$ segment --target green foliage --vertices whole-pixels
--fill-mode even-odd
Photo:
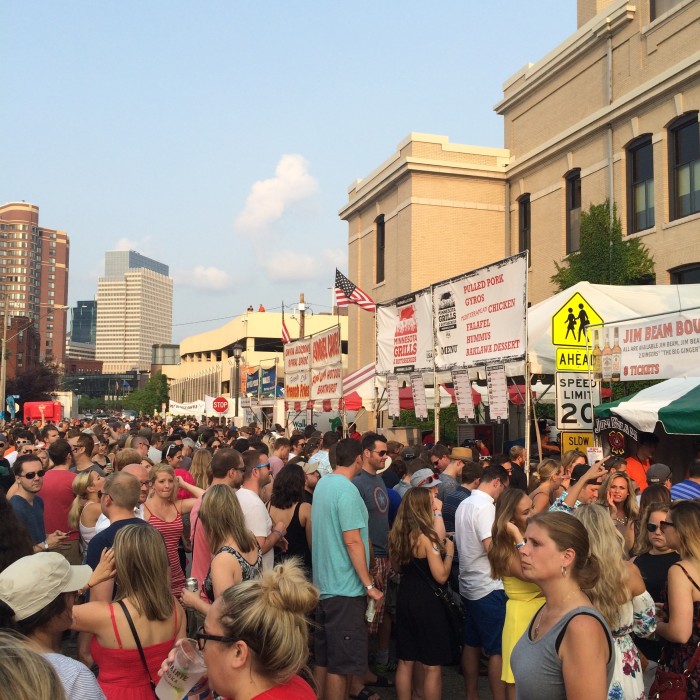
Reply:
[[[597,284],[628,285],[644,283],[654,279],[654,261],[645,245],[638,239],[623,239],[621,222],[617,214],[616,206],[613,206],[613,226],[610,230],[610,204],[608,200],[603,204],[591,205],[589,211],[582,213],[580,227],[580,249],[569,255],[564,264],[560,265],[555,261],[557,272],[550,279],[561,291],[581,281],[586,281]]]
[[[144,388],[133,391],[129,396],[124,398],[122,402],[124,408],[135,410],[143,414],[151,415],[156,411],[161,411],[162,402],[169,403],[167,379],[160,371],[150,377]]]
[[[457,406],[454,404],[440,409],[440,440],[452,445],[456,444],[458,416],[457,411]],[[428,409],[428,419],[425,421],[420,421],[416,418],[414,410],[400,410],[400,415],[398,419],[394,421],[394,426],[417,426],[420,430],[425,431],[434,429],[434,409]]]
[[[28,401],[47,401],[52,400],[52,394],[59,390],[59,375],[57,365],[41,363],[36,366],[18,373],[14,379],[8,379],[6,386],[6,395],[20,395],[19,403],[23,404]]]

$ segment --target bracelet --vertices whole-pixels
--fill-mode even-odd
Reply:
[[[443,518],[443,514],[439,512],[435,512],[434,514],[434,518],[435,517]]]
[[[519,549],[520,549],[525,546],[525,541],[523,540],[520,542],[515,544],[516,548]]]
[[[444,558],[446,559],[450,558],[448,559],[453,559],[453,555],[449,554],[446,554]]]
[[[283,538],[284,536],[284,534],[279,530],[276,529],[272,531],[278,534],[280,538]]]

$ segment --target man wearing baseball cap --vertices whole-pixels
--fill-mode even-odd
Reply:
[[[443,500],[452,493],[457,490],[460,484],[462,470],[466,461],[471,461],[474,457],[471,449],[467,447],[453,447],[448,455],[449,463],[441,473],[439,478],[443,485],[442,496]]]
[[[671,490],[671,477],[672,473],[670,467],[661,463],[655,463],[650,466],[646,473],[646,477],[648,485],[660,484]]]

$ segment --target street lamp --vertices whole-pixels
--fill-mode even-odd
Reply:
[[[240,379],[240,360],[244,347],[240,342],[236,342],[233,346],[232,350],[235,363],[235,385],[234,389],[235,411],[234,416],[238,418],[239,412]]]

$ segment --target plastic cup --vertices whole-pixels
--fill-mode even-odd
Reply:
[[[196,641],[192,639],[182,639],[177,642],[175,657],[168,669],[161,678],[155,690],[156,696],[161,700],[182,700],[196,684],[206,671],[206,667],[202,654],[199,650]]]

